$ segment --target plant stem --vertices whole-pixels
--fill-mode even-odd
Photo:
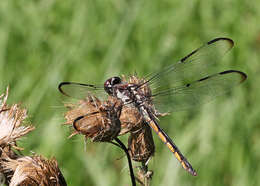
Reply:
[[[133,169],[130,154],[129,156],[128,150],[124,144],[118,139],[120,138],[115,138],[115,140],[124,151],[126,153],[128,161],[129,168],[131,180],[132,182],[132,186],[136,186],[136,183]]]

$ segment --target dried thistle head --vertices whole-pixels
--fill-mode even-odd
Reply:
[[[65,117],[67,120],[66,124],[73,125],[75,130],[70,137],[76,134],[83,134],[86,138],[90,138],[92,141],[97,142],[112,141],[116,137],[117,137],[121,129],[121,124],[119,119],[121,113],[122,105],[120,101],[110,96],[106,101],[102,102],[97,98],[93,96],[89,96],[84,100],[82,100],[77,104],[70,106],[69,111],[65,113]]]
[[[7,184],[15,186],[18,185],[67,185],[58,167],[56,159],[48,160],[40,156],[35,156],[31,157],[18,155],[12,148],[20,150],[22,149],[16,146],[16,141],[30,132],[35,128],[32,126],[26,126],[22,125],[27,116],[27,112],[26,109],[21,109],[19,105],[15,104],[8,106],[6,103],[8,96],[8,87],[6,93],[0,96],[0,171],[3,175]]]
[[[146,163],[154,153],[155,149],[153,138],[150,127],[145,123],[143,123],[143,127],[136,131],[132,132],[131,133],[129,137],[128,142],[129,153],[131,157],[132,160],[140,162]]]
[[[22,109],[18,104],[16,104],[9,106],[6,103],[8,96],[8,89],[7,87],[6,93],[1,95],[0,98],[0,146],[1,148],[5,148],[6,146],[10,145],[15,148],[18,148],[15,144],[18,139],[35,129],[33,126],[27,126],[21,125],[27,116],[27,112],[26,109]]]
[[[57,160],[53,158],[50,160],[44,158],[44,157],[40,156],[36,156],[28,157],[30,156],[26,156],[15,159],[7,159],[2,163],[3,171],[6,174],[11,173],[12,177],[9,184],[10,186],[23,185],[29,185],[31,186],[42,185],[65,186],[66,184],[65,180],[58,166]]]
[[[137,108],[129,106],[123,106],[121,113],[120,119],[121,125],[121,130],[119,135],[123,135],[131,131],[133,131],[132,132],[140,129],[141,127],[142,129],[143,122],[143,118],[139,112]]]

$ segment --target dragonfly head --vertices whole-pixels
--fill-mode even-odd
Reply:
[[[112,77],[105,81],[104,85],[104,89],[109,95],[113,95],[113,88],[116,84],[120,84],[122,81],[120,77]]]

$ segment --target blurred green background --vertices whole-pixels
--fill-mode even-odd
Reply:
[[[260,75],[260,1],[228,0],[185,0],[181,1],[173,0],[152,1],[144,0],[113,0],[109,1],[99,0],[94,1],[74,0],[0,0],[0,89],[2,93],[9,84],[10,88],[9,104],[19,102],[29,110],[29,120],[38,128],[21,141],[19,145],[26,149],[25,154],[37,153],[49,157],[55,156],[66,179],[68,185],[111,186],[131,185],[126,159],[120,150],[109,144],[85,143],[82,137],[75,137],[67,139],[71,131],[68,127],[61,125],[64,121],[63,116],[64,110],[63,106],[64,97],[58,92],[57,87],[60,81],[92,82],[101,83],[112,75],[129,74],[135,72],[142,76],[175,62],[202,44],[216,37],[231,37],[235,42],[235,47],[219,64],[221,68],[241,70],[248,74],[248,80],[242,85],[237,87],[229,94],[196,110],[175,113],[161,120],[161,125],[173,139],[198,172],[198,177],[193,177],[183,170],[179,163],[159,139],[155,135],[156,151],[154,158],[150,162],[148,167],[154,171],[152,183],[157,186],[174,185],[222,186],[226,185],[243,186],[260,185],[260,171],[259,167],[260,155]]]

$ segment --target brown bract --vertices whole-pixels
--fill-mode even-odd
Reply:
[[[143,127],[136,131],[132,132],[131,133],[129,137],[128,142],[129,153],[131,157],[132,160],[140,162],[146,163],[149,159],[154,153],[155,149],[153,138],[150,127],[146,124],[144,123]]]
[[[66,183],[58,167],[57,161],[55,159],[49,160],[46,159],[41,156],[22,156],[21,152],[18,154],[16,150],[21,150],[23,149],[16,145],[17,140],[34,130],[34,127],[30,125],[24,125],[24,121],[27,117],[27,113],[26,109],[21,109],[19,104],[14,104],[10,106],[6,104],[8,96],[8,87],[6,93],[0,96],[0,173],[2,173],[4,177],[4,182],[10,186],[25,185],[35,186],[42,185],[61,185],[65,186]]]
[[[9,106],[6,103],[8,96],[8,89],[7,87],[6,93],[1,95],[0,98],[0,147],[3,148],[9,145],[13,147],[18,148],[15,143],[18,139],[35,129],[33,126],[27,125],[29,126],[22,125],[23,121],[27,118],[27,113],[26,109],[22,109],[18,104],[16,104]]]
[[[89,96],[84,100],[80,100],[77,104],[70,106],[69,111],[65,113],[65,117],[67,121],[66,124],[74,125],[73,126],[75,130],[70,137],[76,134],[83,134],[86,138],[90,138],[92,141],[97,142],[112,141],[116,137],[117,137],[120,131],[121,127],[120,120],[119,120],[121,112],[122,106],[121,102],[113,97],[109,97],[104,103],[94,96]]]
[[[119,135],[123,135],[131,131],[135,131],[141,129],[143,125],[143,119],[137,108],[130,106],[123,106],[121,113],[120,119],[121,125],[121,130]]]
[[[23,121],[27,118],[27,113],[26,109],[20,108],[19,104],[14,104],[10,106],[6,104],[8,98],[9,88],[7,88],[6,93],[1,95],[0,98],[0,172],[2,172],[2,163],[4,159],[9,158],[17,158],[18,156],[13,149],[20,150],[22,150],[22,148],[18,147],[16,143],[19,139],[35,129],[33,126],[29,125],[23,125]],[[4,176],[8,176],[10,175],[6,175]]]

